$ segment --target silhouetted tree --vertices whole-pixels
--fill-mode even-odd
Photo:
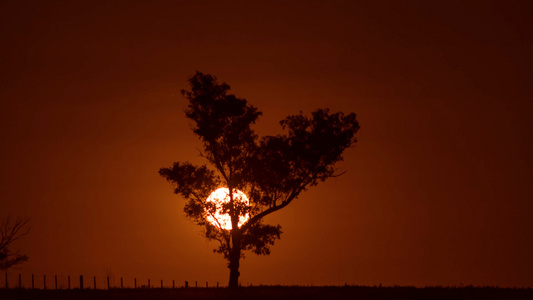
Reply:
[[[334,165],[343,159],[342,152],[357,141],[354,136],[359,127],[355,114],[330,113],[328,109],[318,109],[308,117],[301,114],[290,116],[280,122],[285,134],[259,138],[251,127],[262,113],[247,101],[228,93],[230,87],[225,83],[219,84],[214,76],[198,72],[189,79],[190,89],[181,91],[189,103],[185,116],[194,122],[193,131],[204,144],[201,153],[209,165],[195,166],[187,162],[175,162],[171,168],[160,168],[159,174],[175,185],[175,192],[187,200],[184,210],[187,216],[205,229],[206,239],[219,241],[220,246],[213,251],[223,254],[230,270],[229,287],[238,287],[239,263],[244,251],[249,250],[258,255],[268,255],[275,240],[281,237],[281,226],[263,224],[264,217],[287,206],[310,186],[314,186],[328,178],[336,176]],[[211,192],[224,186],[230,191],[241,190],[249,197],[249,206],[235,199],[233,193],[229,193],[230,201],[221,208],[231,217],[232,230],[224,230],[220,223],[213,225],[206,218],[213,215],[217,207],[211,202],[206,201]],[[249,214],[247,222],[238,227],[239,217]]]
[[[29,220],[18,218],[13,221],[10,217],[6,217],[0,224],[0,270],[5,270],[11,267],[22,263],[28,260],[28,256],[20,254],[18,250],[12,250],[10,246],[15,241],[29,233]]]

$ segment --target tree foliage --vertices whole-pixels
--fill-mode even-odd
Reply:
[[[215,252],[223,254],[229,263],[230,273],[230,286],[236,284],[234,276],[238,277],[239,260],[247,250],[259,255],[270,255],[270,248],[282,233],[280,225],[270,225],[263,222],[265,216],[285,207],[309,187],[314,186],[328,178],[338,176],[334,165],[343,159],[343,151],[356,142],[355,135],[359,127],[355,114],[332,113],[327,109],[316,110],[309,117],[301,114],[289,116],[280,122],[283,134],[259,138],[252,127],[262,113],[245,99],[238,98],[228,92],[231,88],[225,83],[219,84],[214,76],[197,72],[189,81],[190,89],[181,92],[189,102],[186,115],[193,123],[193,131],[199,138],[204,146],[200,154],[207,160],[207,165],[195,166],[187,162],[175,162],[170,168],[161,168],[159,173],[175,186],[174,192],[186,200],[184,211],[189,218],[204,228],[205,237],[220,242]],[[212,224],[206,220],[207,216],[215,213],[215,205],[206,201],[210,193],[220,187],[226,187],[231,191],[237,189],[242,191],[249,197],[249,206],[235,200],[230,192],[230,202],[224,206],[224,210],[232,219],[232,230],[225,230],[218,224]],[[237,225],[239,216],[250,215],[249,220],[239,228]]]
[[[20,264],[28,260],[28,256],[22,254],[17,250],[12,250],[12,243],[29,233],[29,220],[22,219],[20,218],[13,220],[9,217],[6,217],[0,224],[0,270],[6,270],[13,266]]]

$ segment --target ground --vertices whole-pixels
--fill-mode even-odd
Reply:
[[[385,300],[390,299],[437,299],[441,300],[450,299],[533,299],[533,289],[508,289],[492,287],[429,287],[425,288],[405,287],[375,287],[353,286],[308,287],[290,286],[260,286],[256,287],[244,287],[234,290],[223,288],[204,288],[146,289],[78,290],[54,290],[4,289],[0,290],[0,299],[6,300],[15,299],[96,299],[100,300],[111,299],[185,299],[193,299],[197,300],[208,299],[307,299],[356,299],[360,300],[373,299]]]

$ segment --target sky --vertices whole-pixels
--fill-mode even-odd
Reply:
[[[268,257],[247,254],[240,267],[241,284],[326,285],[494,285],[506,287],[533,287],[533,211],[531,183],[533,178],[532,71],[531,5],[513,1],[114,1],[8,1],[0,1],[0,216],[31,218],[32,231],[13,246],[29,256],[29,261],[7,272],[13,283],[20,272],[26,285],[35,273],[37,285],[42,285],[42,275],[58,275],[60,287],[66,285],[66,276],[95,276],[103,287],[106,275],[118,286],[121,276],[129,287],[134,282],[184,281],[226,285],[230,274],[223,256],[212,252],[216,245],[202,238],[201,229],[185,218],[183,199],[173,193],[173,188],[157,172],[176,161],[205,162],[198,154],[201,145],[184,113],[187,103],[180,93],[196,70],[214,75],[231,86],[231,92],[259,108],[264,113],[254,128],[260,136],[282,133],[278,122],[286,116],[322,108],[356,114],[361,126],[355,146],[347,150],[337,169],[346,173],[309,189],[290,205],[265,219],[268,224],[281,224],[283,233]]]

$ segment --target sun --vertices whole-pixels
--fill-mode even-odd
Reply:
[[[214,203],[216,206],[216,210],[213,214],[207,213],[207,220],[212,224],[217,227],[227,230],[232,230],[231,218],[228,214],[222,213],[222,206],[230,201],[229,192],[229,188],[219,188],[211,193],[206,201]],[[239,190],[234,189],[233,196],[234,201],[239,202],[246,205],[249,205],[249,200],[245,194]],[[244,215],[239,216],[238,227],[242,226],[249,218],[249,214],[247,213]]]

